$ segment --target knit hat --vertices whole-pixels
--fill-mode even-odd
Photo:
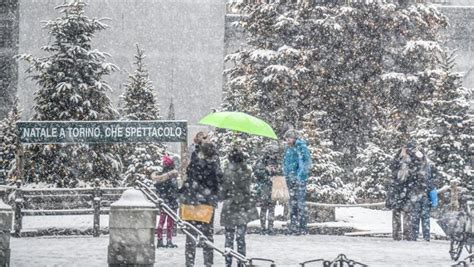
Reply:
[[[173,165],[174,163],[170,156],[166,155],[164,155],[162,159],[163,164],[165,167],[169,167]]]
[[[239,150],[235,148],[234,149],[233,148],[229,154],[229,160],[232,162],[239,163],[244,161],[244,154]]]
[[[297,139],[299,136],[298,132],[294,129],[290,129],[286,131],[284,135],[285,138],[292,138]]]

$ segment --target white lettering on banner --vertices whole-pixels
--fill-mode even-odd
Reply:
[[[144,125],[130,123],[132,124],[111,123],[101,124],[60,124],[52,124],[48,123],[42,124],[41,123],[25,126],[19,126],[20,134],[21,138],[26,140],[21,140],[21,142],[29,143],[30,142],[120,142],[139,142],[157,140],[176,140],[186,134],[186,129],[179,124],[149,124],[143,123]]]
[[[179,127],[177,128],[176,129],[176,135],[177,137],[181,137],[182,133],[183,135],[183,130]]]
[[[30,135],[30,129],[28,128],[24,128],[21,135],[23,137],[21,138],[29,137]]]
[[[57,128],[24,128],[22,132],[22,138],[39,137],[44,138],[48,138],[57,137]]]
[[[178,127],[175,128],[171,127],[160,127],[156,128],[152,127],[126,127],[125,130],[125,137],[177,137],[181,137],[183,133],[183,132],[182,128]],[[106,134],[106,136],[111,136],[107,134]]]

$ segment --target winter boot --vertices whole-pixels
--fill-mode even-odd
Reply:
[[[274,236],[276,234],[274,228],[273,230],[273,226],[272,228],[268,228],[268,229],[266,233],[271,236]]]
[[[162,239],[158,239],[157,242],[157,248],[162,248],[167,247],[163,244],[163,240]]]
[[[178,246],[172,243],[172,240],[167,240],[167,242],[166,247],[169,248],[177,248]]]

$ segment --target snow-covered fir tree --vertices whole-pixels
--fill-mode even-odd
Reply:
[[[357,158],[359,162],[358,167],[354,168],[354,173],[357,184],[356,191],[356,196],[363,199],[372,199],[381,200],[385,198],[386,194],[386,187],[391,177],[392,171],[389,164],[393,159],[392,155],[376,144],[372,143],[367,143],[367,147],[358,153]]]
[[[330,130],[324,131],[319,130],[317,125],[322,113],[311,112],[303,117],[302,125],[304,130],[302,134],[304,138],[308,143],[309,148],[313,162],[311,172],[311,174],[308,179],[307,191],[309,200],[327,203],[351,203],[355,202],[355,196],[352,183],[343,182],[343,177],[344,169],[337,165],[338,158],[342,156],[342,153],[332,150],[333,143],[326,137],[330,135]]]
[[[57,7],[63,16],[46,22],[45,27],[51,36],[51,43],[41,48],[47,56],[37,57],[27,54],[20,55],[19,58],[31,64],[27,71],[31,74],[31,78],[38,84],[39,88],[35,93],[33,120],[48,121],[86,121],[109,120],[117,118],[118,114],[112,106],[107,93],[111,88],[102,78],[119,68],[105,60],[109,55],[92,47],[92,39],[96,33],[106,29],[107,25],[103,23],[102,19],[90,18],[84,14],[86,5],[82,0],[72,0]],[[121,167],[121,161],[115,145],[54,145],[34,145],[26,151],[27,158],[25,164],[27,181],[42,181],[62,187],[76,186],[81,182],[89,182],[99,177],[104,184],[117,184]]]
[[[155,98],[153,85],[149,78],[149,74],[143,61],[146,57],[143,50],[137,44],[137,53],[135,56],[135,60],[136,70],[129,75],[129,80],[127,84],[125,84],[125,91],[122,96],[124,105],[123,108],[123,118],[131,120],[156,120],[160,118],[159,111],[159,107]]]
[[[124,105],[122,117],[127,120],[160,120],[160,110],[154,93],[154,89],[147,70],[144,64],[145,55],[144,51],[137,44],[137,52],[135,59],[136,70],[129,75],[129,80],[125,87],[125,91],[122,97]],[[165,151],[165,147],[162,143],[142,144],[138,144],[128,144],[123,147],[124,152],[123,159],[126,172],[123,174],[122,183],[125,185],[131,185],[137,180],[143,179],[150,175],[153,171],[161,171],[161,159]]]
[[[20,120],[21,114],[18,105],[18,99],[15,99],[12,109],[8,114],[5,119],[0,122],[0,127],[1,135],[0,137],[2,145],[0,153],[0,172],[2,172],[4,176],[4,179],[13,180],[15,179],[16,171],[16,163],[17,141],[16,122]]]
[[[441,46],[438,42],[440,29],[447,25],[446,18],[434,7],[422,4],[399,5],[390,3],[366,3],[362,1],[334,2],[329,3],[310,1],[242,1],[234,6],[243,14],[238,24],[248,35],[247,43],[248,47],[227,56],[226,61],[234,64],[226,71],[228,80],[225,90],[225,102],[224,109],[244,111],[269,121],[280,136],[290,124],[301,129],[304,116],[313,111],[323,112],[323,116],[318,124],[318,131],[329,132],[327,140],[332,143],[331,149],[339,154],[333,163],[343,169],[342,180],[348,184],[356,179],[352,171],[360,164],[357,154],[375,144],[384,149],[380,153],[390,155],[400,144],[398,135],[390,139],[376,135],[389,131],[388,125],[412,124],[421,109],[421,102],[430,97],[433,91],[432,79],[436,74],[436,69],[439,64],[436,54]],[[390,164],[390,156],[385,157],[378,163],[380,168],[386,170]],[[374,127],[388,128],[374,131]],[[384,148],[382,139],[388,142]],[[379,178],[372,176],[374,182]],[[397,135],[402,133],[396,128]]]
[[[434,90],[433,97],[428,100],[423,102],[424,106],[424,113],[418,117],[421,127],[413,134],[430,150],[431,160],[435,163],[438,173],[439,184],[444,185],[448,184],[452,181],[456,181],[460,186],[466,187],[473,178],[471,157],[474,150],[474,138],[472,104],[473,106],[472,89],[466,88],[462,86],[462,75],[454,71],[454,51],[444,50],[440,56],[442,63],[437,73],[436,86]]]

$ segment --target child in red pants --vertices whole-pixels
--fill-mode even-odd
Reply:
[[[174,161],[166,154],[163,158],[163,174],[158,176],[152,177],[156,182],[155,186],[157,193],[160,198],[164,200],[165,204],[175,211],[178,209],[178,204],[177,199],[178,195],[177,174]],[[172,243],[172,237],[174,226],[174,222],[172,218],[165,213],[161,212],[158,226],[156,230],[157,238],[157,248],[163,248],[161,247],[172,248],[178,247]],[[163,243],[163,229],[166,221],[166,244]]]

